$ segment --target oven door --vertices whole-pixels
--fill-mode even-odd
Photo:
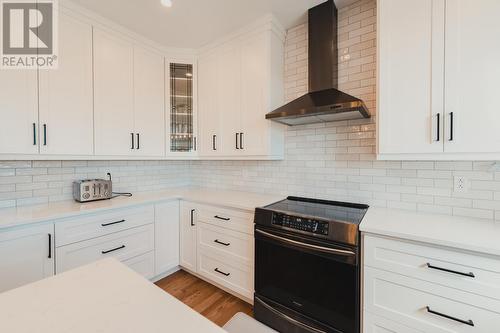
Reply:
[[[289,233],[256,226],[255,231],[255,314],[257,319],[282,332],[326,332],[359,333],[359,258],[356,248],[345,247]]]

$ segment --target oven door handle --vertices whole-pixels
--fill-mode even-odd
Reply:
[[[255,300],[259,302],[263,306],[267,309],[275,314],[296,325],[310,332],[321,333],[327,333],[326,331],[322,330],[316,328],[301,322],[281,312],[265,302],[257,296],[255,296]]]
[[[283,237],[275,235],[271,233],[263,231],[259,229],[255,229],[255,232],[280,241],[300,247],[317,251],[334,254],[348,256],[355,256],[356,254],[355,252],[348,250],[344,250],[331,248],[310,244],[305,243],[297,241]]]

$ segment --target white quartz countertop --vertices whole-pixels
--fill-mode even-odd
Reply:
[[[86,203],[80,203],[73,201],[69,201],[57,202],[44,205],[38,205],[14,208],[0,209],[0,229],[5,228],[46,221],[75,216],[88,213],[119,208],[123,207],[157,202],[182,199],[191,202],[202,203],[252,211],[257,207],[267,205],[283,199],[283,197],[256,193],[211,189],[191,187],[180,187],[156,192],[142,192],[136,193],[131,197],[118,197],[108,200],[97,201]]]
[[[4,293],[0,295],[0,332],[19,333],[94,333],[98,332],[113,333],[151,333],[180,332],[221,333],[225,331],[181,302],[114,259],[109,258]]]
[[[400,210],[377,208],[371,207],[368,211],[363,220],[359,228],[363,232],[381,235],[451,247],[459,249],[494,255],[500,256],[500,224],[487,220],[442,215],[426,214]]]

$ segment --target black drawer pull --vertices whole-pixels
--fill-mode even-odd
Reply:
[[[427,312],[438,316],[452,320],[460,323],[474,327],[475,326],[473,321],[471,320],[464,320],[447,315],[433,310],[428,306],[426,306],[426,308]]]
[[[475,275],[471,272],[466,273],[452,270],[435,266],[429,263],[426,264],[428,268],[442,271],[454,274],[475,278]]]
[[[218,244],[220,244],[226,246],[230,246],[230,243],[226,243],[222,242],[217,239],[215,239],[214,242]]]
[[[436,115],[437,119],[437,137],[436,141],[439,142],[440,140],[440,113],[439,113]]]
[[[102,227],[104,227],[112,225],[122,223],[127,221],[124,219],[123,219],[118,221],[107,223],[101,224]]]
[[[34,123],[32,124],[33,128],[33,145],[37,145],[36,134],[36,123]]]
[[[113,252],[118,250],[126,248],[125,247],[125,245],[121,245],[123,246],[120,246],[116,248],[104,251],[101,251],[102,254],[105,254]]]
[[[229,276],[230,274],[231,273],[226,273],[222,271],[221,271],[217,268],[215,268],[214,271],[225,276]]]
[[[213,217],[221,220],[228,221],[230,220],[230,218],[227,218],[221,217],[217,215],[216,215]]]

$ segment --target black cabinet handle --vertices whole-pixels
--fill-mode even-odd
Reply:
[[[137,138],[137,149],[140,149],[140,134],[138,133],[136,134]]]
[[[49,247],[48,254],[48,258],[51,259],[52,257],[52,236],[49,232],[48,237],[48,249]]]
[[[437,116],[437,134],[436,138],[437,137],[436,141],[439,142],[440,140],[440,113],[438,113]]]
[[[191,226],[195,226],[194,221],[194,215],[195,209],[191,209],[190,215],[191,219]]]
[[[123,246],[119,246],[119,247],[104,251],[101,251],[102,254],[106,254],[109,253],[122,249],[126,247],[125,245],[121,245]]]
[[[244,133],[240,132],[240,149],[244,149],[243,143]]]
[[[452,270],[435,266],[429,263],[427,263],[426,266],[431,269],[442,271],[454,274],[475,278],[475,275],[471,272],[466,273]]]
[[[220,244],[226,246],[230,246],[230,243],[226,243],[222,242],[217,239],[215,239],[214,242],[218,244]]]
[[[47,144],[47,125],[45,124],[43,124],[43,145],[46,146]]]
[[[107,223],[101,224],[102,227],[104,227],[116,224],[122,223],[126,221],[127,220],[123,219],[118,221]]]
[[[34,123],[32,124],[33,128],[33,145],[37,145],[36,134],[36,123]]]
[[[236,149],[240,149],[238,145],[239,143],[239,133],[236,133],[235,138],[236,136],[236,140],[235,147]]]
[[[438,316],[452,320],[460,323],[474,327],[475,326],[473,321],[471,320],[464,320],[454,317],[432,310],[429,306],[426,306],[426,308],[427,312]]]
[[[226,273],[222,271],[221,271],[217,268],[215,268],[214,271],[225,276],[229,276],[230,274],[231,273]]]
[[[217,151],[216,142],[216,135],[213,135],[212,141],[213,147],[214,152],[216,149]]]
[[[134,133],[131,133],[131,149],[135,149],[134,138]]]
[[[450,112],[450,137],[449,141],[453,141],[454,137],[454,113],[452,112]]]
[[[214,218],[226,221],[229,221],[230,219],[231,218],[227,218],[221,217],[217,215],[215,215]]]
[[[197,149],[197,138],[195,137],[193,137],[193,141],[194,151],[198,150]]]

